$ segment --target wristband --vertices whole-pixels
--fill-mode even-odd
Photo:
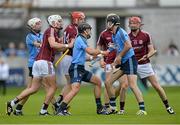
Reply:
[[[65,44],[65,47],[68,48],[70,46],[67,44]]]
[[[90,61],[93,60],[93,56],[90,56]]]

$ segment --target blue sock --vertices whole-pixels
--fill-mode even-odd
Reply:
[[[100,98],[96,98],[96,103],[97,109],[103,108],[102,107],[101,99]]]
[[[110,106],[115,107],[116,107],[116,97],[111,97],[110,100]]]
[[[139,102],[139,109],[145,111],[145,107],[144,102]]]

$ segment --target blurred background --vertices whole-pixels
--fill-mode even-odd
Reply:
[[[54,14],[59,14],[63,17],[64,21],[64,28],[70,23],[70,17],[69,13],[73,11],[83,11],[86,16],[86,21],[92,25],[92,37],[89,41],[90,46],[95,47],[98,37],[101,31],[105,29],[105,23],[106,15],[110,13],[115,13],[119,15],[121,19],[121,26],[129,33],[128,22],[128,18],[131,16],[141,16],[144,25],[143,29],[151,34],[153,41],[154,45],[158,52],[156,56],[152,58],[152,62],[155,70],[157,74],[158,79],[162,85],[169,86],[180,86],[180,18],[180,0],[0,0],[0,57],[2,58],[3,62],[9,65],[9,75],[7,79],[7,86],[24,86],[26,83],[28,74],[27,65],[27,57],[28,59],[27,51],[25,43],[25,38],[27,33],[26,24],[27,20],[33,17],[39,17],[42,21],[43,26],[42,33],[48,26],[46,20],[49,15]],[[103,79],[103,70],[99,68],[98,63],[96,67],[89,69],[97,74]],[[61,73],[60,69],[57,69],[58,73],[57,76],[58,80],[58,84],[63,84],[63,78],[60,77]]]

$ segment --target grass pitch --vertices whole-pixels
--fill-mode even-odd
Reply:
[[[81,86],[81,90],[71,103],[71,110],[72,116],[45,116],[47,117],[39,116],[38,114],[40,110],[42,103],[44,99],[44,90],[40,90],[37,94],[31,96],[27,102],[24,107],[24,116],[17,117],[13,115],[9,116],[5,115],[5,104],[8,100],[12,99],[24,89],[22,88],[8,88],[6,96],[0,96],[0,124],[180,124],[180,86],[172,87],[168,87],[164,88],[168,96],[170,105],[175,109],[176,115],[169,115],[166,111],[164,106],[155,90],[151,88],[146,92],[143,93],[147,112],[149,114],[146,116],[136,116],[135,114],[138,110],[138,106],[134,96],[129,90],[126,100],[125,107],[126,115],[110,115],[106,116],[102,115],[97,115],[96,112],[95,100],[93,94],[93,86]],[[51,104],[48,109],[51,113]],[[118,98],[117,103],[119,107],[119,100]],[[58,96],[58,92],[56,92],[56,97]],[[103,96],[102,99],[103,101]]]

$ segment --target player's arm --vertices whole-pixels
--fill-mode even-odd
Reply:
[[[87,55],[86,56],[86,61],[92,61],[94,59],[93,56]]]
[[[148,51],[147,58],[151,58],[154,54],[155,55],[156,52],[158,52],[154,49],[153,44],[149,45],[148,46]]]
[[[132,46],[129,40],[128,40],[124,42],[124,47],[122,51],[117,55],[115,61],[114,60],[115,64],[121,64],[121,60],[122,58],[129,50],[130,48],[131,50]]]
[[[67,47],[64,45],[66,44],[63,44],[56,42],[54,37],[52,36],[51,35],[48,39],[49,44],[51,48],[60,49]]]
[[[90,48],[92,47],[88,47],[85,49],[87,53],[93,56],[97,56],[98,54],[107,55],[109,53],[106,51],[102,51],[98,49]]]
[[[123,57],[129,50],[130,49],[132,48],[131,42],[128,40],[124,42],[124,47],[122,51],[118,54],[119,57]]]

